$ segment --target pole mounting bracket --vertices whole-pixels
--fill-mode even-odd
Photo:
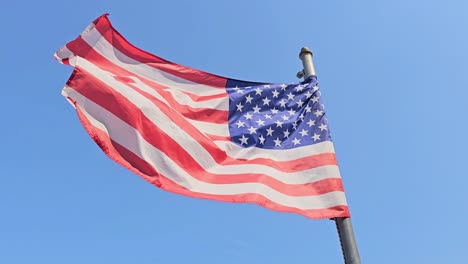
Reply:
[[[297,72],[296,77],[300,79],[304,77],[305,73],[304,74],[304,70],[301,70]]]

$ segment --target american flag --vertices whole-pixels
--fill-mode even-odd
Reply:
[[[103,15],[97,19],[79,36],[56,52],[55,57],[61,63],[74,66],[74,70],[62,92],[76,109],[79,119],[90,136],[110,158],[154,185],[168,191],[193,197],[230,202],[255,203],[272,210],[297,213],[315,219],[323,218],[348,217],[349,212],[316,77],[311,77],[298,84],[257,83],[231,79],[211,74],[170,62],[135,47],[114,29],[107,16]]]

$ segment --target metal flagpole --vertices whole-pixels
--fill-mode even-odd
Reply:
[[[334,218],[336,225],[340,241],[342,251],[344,258],[345,264],[359,264],[361,263],[356,242],[355,239],[352,224],[350,218],[338,217],[339,218]],[[315,70],[312,59],[313,55],[309,48],[303,47],[299,55],[303,65],[303,70],[297,73],[297,78],[306,78],[310,76],[316,76]]]

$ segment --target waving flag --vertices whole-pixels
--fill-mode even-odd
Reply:
[[[193,197],[230,202],[255,203],[272,210],[297,213],[312,218],[348,217],[349,213],[320,94],[316,78],[312,77],[299,84],[281,84],[248,82],[221,77],[167,61],[133,46],[112,27],[106,14],[97,19],[77,38],[56,52],[55,57],[59,62],[74,66],[74,70],[62,92],[75,108],[85,129],[102,150],[112,159],[154,185],[168,191]]]

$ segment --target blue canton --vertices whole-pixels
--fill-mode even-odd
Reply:
[[[298,84],[276,84],[250,83],[234,80],[228,80],[227,89],[229,96],[229,128],[232,142],[244,147],[256,147],[270,149],[289,149],[331,140],[323,104],[321,103],[320,94],[316,77],[311,77]]]

